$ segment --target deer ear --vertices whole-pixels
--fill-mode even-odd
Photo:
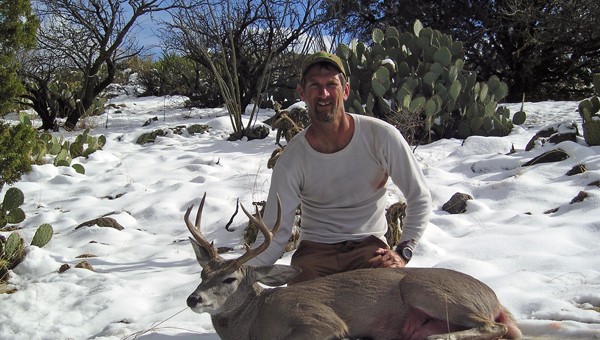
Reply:
[[[301,269],[294,267],[286,265],[273,265],[269,266],[251,267],[251,275],[254,280],[268,286],[279,286],[285,284],[290,280],[297,276],[301,271]]]
[[[197,241],[190,237],[189,237],[192,246],[196,255],[197,261],[203,268],[212,258],[211,254],[205,249],[201,246],[199,245]]]

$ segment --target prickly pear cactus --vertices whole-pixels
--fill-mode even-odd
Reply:
[[[25,215],[23,211],[20,207],[24,202],[24,196],[21,190],[13,187],[8,189],[5,194],[4,198],[0,206],[0,229],[8,224],[14,224],[21,223],[25,219]]]
[[[596,95],[594,97],[581,101],[579,105],[579,113],[583,120],[583,126],[584,138],[589,145],[600,145],[600,100],[598,96],[600,93],[600,74],[595,74],[593,79]]]
[[[77,136],[74,142],[71,144],[70,149],[71,157],[75,158],[80,156],[87,157],[91,154],[98,150],[102,149],[106,142],[105,136],[101,135],[98,137],[96,137],[89,135],[89,129],[86,129],[82,134]]]
[[[56,166],[69,166],[72,160],[69,154],[69,153],[68,149],[64,149],[64,148],[60,150],[60,151],[56,156],[53,163]]]
[[[18,233],[12,233],[7,239],[0,254],[0,261],[1,269],[7,270],[12,269],[18,265],[23,259],[25,255],[25,250],[23,240]]]
[[[71,166],[77,173],[81,174],[85,174],[85,169],[83,165],[79,164],[72,164]]]
[[[14,232],[6,240],[2,237],[0,237],[0,282],[8,280],[8,271],[14,268],[24,260],[26,253],[23,239],[21,237],[18,233]],[[51,225],[47,224],[42,224],[37,230],[31,242],[31,246],[44,247],[50,241],[53,235],[53,229]]]
[[[79,157],[87,157],[96,151],[101,150],[106,143],[106,137],[103,135],[96,137],[89,135],[89,129],[86,129],[82,134],[77,136],[73,142],[65,141],[58,139],[50,134],[46,133],[39,136],[40,144],[35,150],[34,154],[34,158],[40,161],[46,153],[54,156],[53,164],[56,166],[71,166],[72,159]],[[73,165],[73,168],[79,173],[84,174],[85,170],[82,165]]]
[[[49,224],[42,224],[37,230],[31,242],[31,246],[44,247],[50,241],[53,235],[53,229],[51,225]]]
[[[398,125],[407,120],[419,122],[421,126],[414,139],[422,140],[424,136],[429,140],[450,137],[466,138],[471,135],[507,135],[515,124],[524,123],[526,113],[522,112],[511,120],[510,113],[507,108],[498,108],[498,103],[508,95],[508,86],[494,75],[486,82],[477,82],[477,75],[464,69],[464,53],[462,43],[453,41],[451,37],[431,28],[424,28],[420,22],[416,21],[413,27],[413,32],[400,32],[392,27],[384,31],[377,29],[372,32],[373,44],[368,48],[364,43],[354,40],[348,45],[340,44],[336,52],[343,62],[349,77],[351,89],[346,105],[349,112],[372,115]],[[406,119],[411,116],[416,118]]]

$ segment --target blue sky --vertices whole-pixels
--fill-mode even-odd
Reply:
[[[134,32],[139,42],[139,45],[144,47],[148,52],[143,53],[150,53],[154,54],[154,58],[156,59],[160,58],[162,51],[160,46],[161,42],[159,36],[159,32],[161,28],[161,23],[169,19],[170,18],[170,14],[166,12],[158,12],[147,15],[140,18],[138,24],[139,26],[135,32]]]

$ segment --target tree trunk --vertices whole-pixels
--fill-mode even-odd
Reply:
[[[50,100],[49,91],[45,85],[38,83],[39,89],[34,89],[28,86],[27,85],[27,90],[28,94],[21,96],[31,102],[31,108],[38,114],[42,121],[42,125],[40,128],[41,130],[50,131],[50,130],[55,131],[57,130],[56,118],[56,114],[50,108]]]
[[[115,63],[109,59],[104,60],[100,60],[101,63],[105,63],[107,67],[107,73],[105,77],[99,81],[98,80],[97,76],[88,76],[89,82],[85,83],[84,87],[82,90],[82,96],[76,107],[68,115],[67,119],[65,122],[65,128],[68,130],[74,130],[81,117],[95,102],[101,92],[113,82],[116,71]],[[91,72],[97,73],[96,69]]]

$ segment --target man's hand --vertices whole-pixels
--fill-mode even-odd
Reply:
[[[406,266],[406,263],[400,255],[393,250],[384,248],[379,248],[375,253],[375,257],[368,262],[375,268],[402,268]]]

